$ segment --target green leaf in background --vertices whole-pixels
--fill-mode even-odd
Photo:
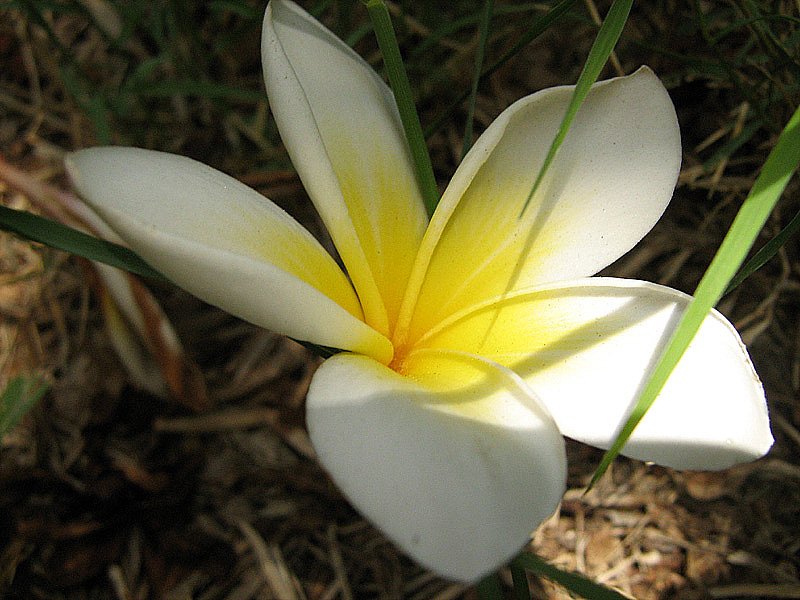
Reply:
[[[393,93],[397,103],[402,123],[410,148],[418,180],[428,215],[432,215],[439,200],[439,194],[430,158],[415,105],[413,96],[386,5],[382,0],[362,0],[367,8],[374,27]]]
[[[11,430],[28,411],[43,397],[49,387],[48,383],[42,379],[28,376],[18,376],[10,381],[0,397],[0,439],[7,432]]]
[[[481,73],[480,80],[484,80],[517,54],[526,46],[543,33],[570,10],[577,0],[562,0],[545,14],[537,19],[514,44],[508,51]],[[424,134],[427,139],[434,133],[446,122],[457,107],[470,96],[470,90],[467,90],[452,103],[426,128]]]
[[[591,87],[597,80],[621,34],[634,0],[615,0],[609,10],[590,51],[585,64],[576,84],[571,99],[556,135],[549,149],[542,166],[521,211],[521,217],[538,189],[544,176],[562,143],[580,106],[586,97]]]
[[[770,240],[755,254],[742,267],[732,279],[723,293],[723,296],[727,295],[737,287],[754,272],[771,259],[788,241],[792,237],[800,230],[800,211],[791,220],[775,237]]]
[[[476,591],[480,600],[504,600],[504,596],[502,590],[500,578],[496,572],[480,580],[476,585]]]
[[[489,25],[494,3],[493,0],[485,0],[484,8],[479,25],[479,39],[476,54],[473,79],[470,94],[468,108],[468,113],[461,154],[462,160],[472,144],[473,124],[474,112],[479,82],[481,78],[481,73],[488,37]]]
[[[631,414],[611,447],[604,455],[590,482],[589,488],[599,479],[622,448],[639,422],[653,403],[708,313],[721,297],[752,246],[757,236],[800,162],[800,107],[790,119],[764,164],[761,172],[739,211],[713,260],[697,287],[694,297],[686,309],[667,346],[663,352]]]
[[[515,600],[531,600],[530,591],[527,575],[525,569],[520,565],[518,561],[511,561],[510,570]]]
[[[729,140],[721,147],[707,160],[703,164],[704,170],[710,171],[723,161],[728,160],[738,149],[751,140],[755,133],[762,128],[764,124],[761,119],[756,118],[746,124],[739,133]]]
[[[92,260],[104,263],[155,280],[166,281],[166,278],[147,264],[137,255],[127,248],[92,236],[49,219],[27,212],[0,206],[0,229],[9,231],[30,240]]]
[[[528,553],[522,553],[513,562],[515,567],[527,570],[540,577],[546,578],[557,583],[572,593],[589,600],[630,600],[625,596],[609,588],[593,582],[585,576],[572,572],[562,570],[546,562],[535,555]]]

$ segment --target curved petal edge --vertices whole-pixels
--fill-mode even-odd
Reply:
[[[554,424],[521,380],[497,366],[487,368],[488,362],[435,353],[416,357],[407,378],[368,358],[347,354],[336,355],[324,362],[313,378],[308,394],[307,417],[309,432],[321,462],[353,505],[417,562],[446,577],[472,583],[514,556],[529,539],[530,532],[556,509],[564,490],[566,475],[563,439]]]
[[[594,446],[609,448],[627,418],[682,313],[692,297],[673,289],[642,281],[607,278],[590,278],[534,287],[485,302],[452,317],[420,343],[426,347],[445,348],[481,354],[519,373],[550,411],[563,434]],[[722,469],[763,456],[773,443],[764,391],[737,331],[719,312],[711,311],[656,400],[622,450],[625,455],[679,469],[704,470]]]
[[[361,320],[362,314],[358,300],[344,273],[313,237],[294,220],[267,199],[231,177],[186,157],[135,148],[107,147],[82,150],[68,156],[65,163],[76,188],[97,213],[140,255],[169,279],[200,298],[246,320],[303,341],[364,353],[386,362],[392,358],[391,343]]]

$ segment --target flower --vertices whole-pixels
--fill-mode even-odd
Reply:
[[[555,510],[566,487],[564,435],[601,447],[610,446],[688,298],[680,292],[646,282],[591,276],[632,248],[659,219],[670,199],[681,163],[677,118],[666,90],[649,69],[594,85],[545,179],[522,217],[521,210],[571,95],[571,87],[549,88],[515,102],[492,123],[463,160],[428,223],[393,97],[385,84],[360,57],[299,7],[287,0],[273,0],[266,10],[262,51],[266,85],[273,113],[288,152],[335,245],[346,273],[310,234],[267,199],[228,176],[184,157],[132,148],[94,148],[73,153],[66,163],[76,186],[88,202],[138,253],[178,285],[239,317],[303,341],[344,350],[325,361],[313,377],[307,397],[307,427],[321,462],[353,504],[414,559],[446,577],[472,582],[513,556],[527,541],[531,530]],[[658,398],[626,445],[623,454],[677,468],[717,469],[762,456],[773,444],[763,391],[741,340],[722,315],[711,313]]]

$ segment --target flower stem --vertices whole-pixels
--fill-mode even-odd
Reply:
[[[411,90],[387,7],[382,0],[363,0],[372,21],[386,68],[390,84],[398,106],[401,120],[410,148],[425,206],[430,217],[439,201],[439,195],[428,151]]]

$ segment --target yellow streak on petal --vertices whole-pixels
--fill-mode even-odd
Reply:
[[[255,214],[244,214],[246,208],[242,205],[242,221],[247,222],[247,228],[237,229],[229,228],[223,232],[232,248],[239,247],[249,255],[256,255],[318,289],[358,319],[363,320],[363,313],[357,297],[348,279],[332,258],[323,249],[310,239],[305,229],[289,219],[277,218],[263,213]],[[218,236],[221,232],[216,228],[215,232]]]
[[[544,367],[625,331],[630,322],[630,312],[621,310],[620,298],[613,295],[592,297],[591,288],[587,288],[585,296],[576,295],[572,288],[547,287],[517,291],[467,309],[445,320],[419,340],[417,347],[444,348],[479,354],[519,372]]]
[[[412,352],[404,358],[401,373],[414,380],[432,393],[430,404],[436,409],[486,424],[513,429],[529,424],[532,410],[541,420],[550,421],[550,417],[531,394],[523,380],[513,372],[482,357],[462,352],[438,349],[421,349]]]
[[[511,292],[535,278],[539,258],[559,248],[558,240],[554,234],[560,229],[553,219],[543,231],[537,225],[538,212],[532,210],[520,221],[518,210],[492,209],[497,203],[514,204],[507,199],[525,197],[523,189],[514,190],[505,181],[476,179],[467,189],[444,229],[431,256],[425,279],[420,290],[414,314],[409,327],[407,343],[411,344],[448,316],[490,298]],[[562,213],[558,220],[566,218]]]
[[[327,151],[337,176],[348,211],[386,313],[389,332],[394,328],[410,271],[426,226],[426,220],[413,172],[408,168],[406,155],[400,155],[395,147],[384,144],[375,144],[366,155],[356,141],[331,132],[324,136]],[[363,296],[358,277],[351,272],[359,294]]]
[[[480,138],[457,171],[440,204],[423,241],[398,329],[408,336],[395,334],[396,346],[409,345],[449,315],[484,300],[528,286],[592,275],[627,251],[652,227],[668,202],[678,169],[680,153],[674,110],[661,85],[649,70],[594,85],[557,157],[520,222],[519,215],[569,99],[570,88],[552,88],[524,98],[505,110]]]
[[[588,352],[601,352],[604,347],[615,348],[617,339],[629,336],[632,329],[661,311],[672,310],[656,297],[637,294],[637,286],[642,282],[592,278],[574,282],[567,282],[516,291],[469,308],[448,318],[423,336],[417,343],[417,348],[443,348],[479,354],[511,369],[525,378],[552,368],[561,370],[576,355]]]

